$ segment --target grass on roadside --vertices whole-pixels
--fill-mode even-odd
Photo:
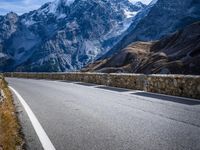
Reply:
[[[4,98],[3,101],[0,102],[0,150],[21,150],[22,148],[23,142],[22,137],[20,133],[20,126],[18,120],[16,116],[15,109],[13,102],[13,98],[11,93],[8,87],[7,83],[1,75],[0,76],[0,89],[2,89],[4,94]]]

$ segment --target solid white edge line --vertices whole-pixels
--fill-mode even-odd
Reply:
[[[22,97],[15,89],[10,86],[9,87],[15,94],[23,106],[26,112],[27,113],[30,120],[37,135],[44,149],[45,150],[56,150],[46,133],[36,117],[28,105]]]

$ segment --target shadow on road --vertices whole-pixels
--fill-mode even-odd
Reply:
[[[76,81],[72,81],[64,80],[60,80],[60,82],[73,83],[77,82]]]
[[[77,82],[75,84],[86,86],[98,86],[95,84],[89,83]]]
[[[151,93],[141,92],[137,92],[135,93],[131,93],[134,95],[146,97],[153,98],[165,101],[169,101],[182,104],[191,105],[200,105],[200,100],[199,102],[197,101],[189,100],[179,97],[181,98],[177,97],[172,97],[165,95],[167,96],[163,95],[159,95]]]
[[[106,86],[97,86],[99,87],[95,87],[97,88],[109,90],[119,92],[127,92],[132,90],[120,88]]]

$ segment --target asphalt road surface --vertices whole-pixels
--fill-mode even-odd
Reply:
[[[186,99],[142,92],[108,87],[90,84],[73,82],[61,81],[35,80],[29,79],[6,78],[12,88],[13,88],[21,95],[37,118],[56,150],[164,150],[184,150],[200,149],[200,101]],[[37,150],[44,149],[24,108],[19,101],[15,94],[13,94],[16,106],[26,141],[26,148],[32,150]]]

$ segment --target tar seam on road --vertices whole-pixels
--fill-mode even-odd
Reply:
[[[46,133],[36,117],[28,105],[22,97],[15,89],[10,86],[9,87],[16,95],[19,100],[23,106],[26,112],[27,113],[30,120],[36,133],[37,133],[37,135],[44,149],[45,150],[56,150]]]

